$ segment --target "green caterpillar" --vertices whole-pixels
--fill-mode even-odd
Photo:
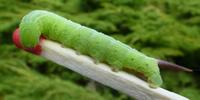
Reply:
[[[104,62],[110,65],[114,68],[120,70],[127,68],[135,71],[135,72],[143,74],[144,76],[147,80],[151,88],[152,87],[157,87],[161,85],[162,84],[162,80],[160,74],[158,64],[158,60],[147,56],[134,49],[123,43],[113,38],[95,30],[86,27],[66,19],[65,18],[50,12],[46,11],[39,10],[35,10],[24,16],[20,24],[20,40],[23,46],[26,47],[32,47],[36,46],[39,42],[39,37],[40,39],[41,34],[47,38],[58,42],[83,54],[88,55],[97,60],[97,61]]]

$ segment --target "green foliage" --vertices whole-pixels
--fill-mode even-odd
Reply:
[[[102,100],[106,100],[98,94],[92,91],[87,90],[68,81],[63,81],[58,78],[49,78],[41,75],[33,71],[24,63],[20,60],[8,59],[4,60],[0,60],[1,69],[0,67],[1,72],[0,75],[5,77],[0,77],[1,84],[0,85],[0,94],[4,100],[54,100]]]
[[[34,84],[35,89],[33,89],[32,94],[33,98],[38,98],[39,93],[43,94],[42,98],[47,96],[42,89],[52,87],[48,92],[52,92],[57,91],[62,86],[67,87],[74,86],[74,93],[69,93],[69,91],[65,90],[58,95],[62,95],[61,97],[66,98],[62,93],[67,93],[73,97],[79,97],[84,94],[89,98],[92,97],[85,93],[87,87],[91,80],[51,62],[44,59],[17,49],[11,44],[11,34],[18,25],[22,17],[31,10],[40,9],[52,11],[74,21],[103,32],[133,47],[150,56],[161,59],[165,59],[191,68],[195,68],[199,65],[200,53],[200,0],[0,0],[0,70],[0,75],[6,77],[0,77],[0,99],[5,96],[12,99],[20,95],[19,99],[23,94],[26,97],[30,96],[29,92],[18,95],[16,91],[20,91],[18,84],[11,84],[16,82],[23,85],[24,91],[28,90],[33,85],[27,84],[24,81],[30,82],[29,78],[32,79],[36,83],[44,84],[44,82],[48,82],[46,87],[40,89]],[[192,75],[188,73],[180,73],[165,71],[162,70],[161,73],[163,77],[164,81],[163,87],[170,90],[181,94],[188,97],[192,100],[196,100],[199,96],[200,91],[198,88],[200,87],[198,75]],[[127,100],[129,97],[96,83],[94,91],[95,97],[106,99],[112,99]],[[76,95],[77,88],[81,88],[79,94]],[[51,98],[57,98],[57,96],[52,93]],[[25,71],[27,74],[20,75],[21,71]],[[52,85],[53,84],[63,84],[60,86]],[[12,69],[16,71],[7,72]],[[33,75],[31,78],[26,75]],[[7,87],[7,90],[1,90]],[[15,73],[19,71],[19,74]],[[2,83],[6,82],[10,84]]]

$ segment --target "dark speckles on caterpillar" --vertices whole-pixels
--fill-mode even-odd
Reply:
[[[73,22],[53,13],[46,11],[38,10],[36,10],[31,12],[25,16],[23,18],[20,25],[20,36],[21,42],[24,47],[33,47],[37,44],[38,44],[41,34],[45,36],[48,39],[52,40],[57,41],[66,46],[74,49],[82,54],[88,55],[99,61],[103,61],[110,65],[115,69],[121,70],[125,68],[127,68],[143,74],[146,78],[151,87],[157,87],[161,85],[162,84],[162,80],[160,74],[158,66],[158,60],[153,58],[148,57],[145,55],[123,43],[117,40],[102,33],[98,32],[94,30]]]

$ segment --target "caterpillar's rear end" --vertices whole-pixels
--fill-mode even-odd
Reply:
[[[76,42],[78,43],[72,46],[76,46],[74,48],[78,47],[77,50],[78,51],[85,52],[83,51],[88,51],[87,54],[99,61],[96,62],[105,62],[113,67],[114,69],[121,70],[124,68],[128,68],[138,73],[142,73],[149,83],[151,87],[157,87],[161,85],[162,84],[162,80],[160,74],[158,65],[158,61],[156,59],[148,57],[145,55],[136,50],[117,40],[104,34],[91,29],[84,27],[86,28],[77,33],[73,33],[73,34],[77,34],[77,37],[79,37],[79,40],[76,41],[80,41],[82,42]],[[87,39],[85,35],[89,35]],[[81,39],[86,39],[83,41],[84,40],[81,41]],[[84,43],[83,44],[83,45],[80,44]],[[82,34],[85,33],[87,34]]]

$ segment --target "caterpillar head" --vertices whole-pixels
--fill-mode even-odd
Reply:
[[[41,44],[37,44],[35,47],[31,48],[28,48],[24,47],[20,41],[20,30],[17,28],[13,33],[12,39],[16,47],[24,50],[32,53],[37,55],[41,55],[40,54],[42,50],[41,46],[39,45]],[[40,42],[46,38],[42,37],[40,38]]]

